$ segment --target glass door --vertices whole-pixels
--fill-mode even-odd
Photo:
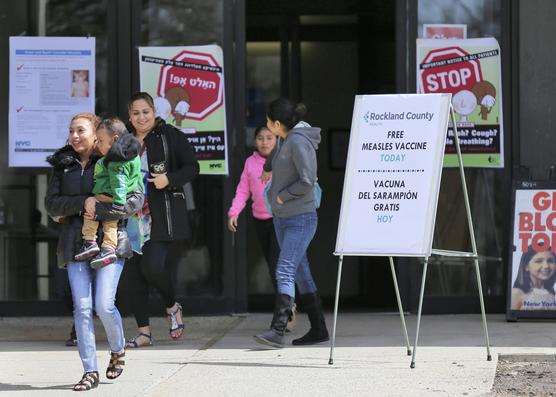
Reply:
[[[225,228],[227,206],[231,200],[229,196],[231,192],[231,178],[224,176],[211,176],[201,175],[192,184],[192,194],[195,209],[189,214],[193,221],[194,236],[184,249],[174,271],[176,293],[184,303],[184,309],[189,312],[204,313],[214,311],[218,312],[243,311],[241,307],[236,307],[236,295],[242,293],[236,289],[236,270],[233,255],[224,255],[231,252],[232,241]],[[132,76],[131,91],[139,90],[138,60],[136,48],[142,46],[187,46],[217,44],[223,48],[225,63],[226,101],[228,119],[235,119],[233,109],[229,106],[234,103],[234,93],[232,89],[236,83],[235,76],[231,67],[239,54],[230,51],[236,35],[232,29],[237,21],[233,21],[241,4],[217,0],[136,0],[131,2],[130,18],[131,63],[128,70]],[[238,128],[232,123],[228,123],[228,153],[233,157],[234,132]],[[232,177],[235,169],[232,164],[231,171]],[[154,293],[153,300],[159,298]]]
[[[56,0],[15,2],[10,13],[14,18],[6,35],[18,35],[89,36],[96,38],[96,113],[100,115],[119,115],[122,119],[127,120],[127,98],[139,88],[137,46],[171,46],[217,44],[223,47],[225,60],[226,102],[228,110],[228,136],[231,176],[200,176],[193,185],[195,205],[194,224],[194,238],[184,250],[175,271],[176,289],[186,311],[199,313],[245,311],[244,275],[234,266],[242,262],[235,259],[233,245],[243,243],[241,238],[233,241],[225,231],[225,212],[232,196],[232,180],[238,171],[233,156],[242,155],[235,147],[236,135],[243,136],[243,118],[235,115],[244,113],[244,97],[234,84],[243,85],[243,51],[243,1],[228,2],[223,0],[130,0],[124,1]],[[58,225],[49,219],[43,205],[50,168],[27,170],[7,167],[7,160],[2,158],[0,164],[1,179],[0,184],[0,313],[5,314],[59,314],[72,312],[66,273],[57,269],[55,252],[58,232]],[[1,146],[7,148],[7,133],[1,137]],[[30,304],[14,305],[12,301],[28,301]],[[0,61],[7,71],[8,59]],[[37,306],[37,300],[46,301],[45,305]],[[236,39],[240,45],[233,46]]]

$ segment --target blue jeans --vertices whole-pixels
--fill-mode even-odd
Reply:
[[[313,293],[317,291],[316,286],[312,277],[307,256],[306,251],[316,231],[317,225],[317,216],[316,212],[308,212],[293,216],[282,218],[274,217],[273,219],[276,236],[280,248],[280,252],[276,270],[276,277],[278,289],[278,293],[295,297],[295,285],[297,285],[300,294]]]
[[[101,320],[105,330],[111,352],[124,352],[125,341],[121,316],[114,303],[119,280],[124,264],[124,259],[118,258],[117,262],[97,270],[91,269],[88,262],[70,262],[67,267],[73,300],[75,329],[77,336],[79,354],[83,364],[84,372],[97,371],[96,346],[93,318],[93,307]]]

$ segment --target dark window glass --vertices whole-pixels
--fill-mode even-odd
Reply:
[[[480,169],[466,168],[467,185],[474,226],[483,286],[486,296],[502,296],[505,290],[504,279],[504,265],[502,260],[507,234],[504,228],[507,206],[507,189],[505,189],[505,169]],[[501,32],[501,0],[419,0],[418,11],[418,36],[422,38],[423,24],[465,24],[467,28],[467,38],[496,37],[500,42]],[[444,168],[443,173],[435,230],[434,248],[470,251],[471,247],[460,179],[459,170]],[[477,288],[473,266],[473,261],[444,257],[432,257],[430,276],[427,280],[427,291],[433,295],[450,296],[477,296]]]
[[[193,193],[196,209],[191,214],[195,221],[194,237],[177,266],[175,279],[177,295],[184,296],[220,295],[222,291],[222,281],[223,229],[226,221],[223,209],[223,189],[224,177],[214,176],[199,176],[193,184]],[[142,0],[140,46],[185,46],[214,44],[223,45],[223,0]]]

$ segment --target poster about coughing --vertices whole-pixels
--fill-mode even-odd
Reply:
[[[495,38],[481,38],[477,39],[452,39],[448,40],[430,39],[417,39],[417,93],[452,93],[452,104],[456,118],[456,125],[460,142],[464,165],[468,167],[503,167],[504,163],[501,67],[500,47]],[[450,125],[447,134],[444,163],[444,167],[455,167],[459,165],[456,152],[453,126],[450,119]]]
[[[150,94],[154,99],[157,115],[186,134],[189,142],[193,147],[200,166],[200,174],[224,175],[228,173],[227,155],[223,57],[222,49],[218,45],[171,47],[139,47],[140,89]]]
[[[556,316],[556,299],[555,295],[556,277],[556,189],[542,189],[537,187],[529,189],[516,189],[513,232],[513,246],[510,288],[510,313],[515,311],[530,312],[526,317],[532,317],[531,313],[537,313],[541,317],[547,317],[546,311],[549,317]],[[535,184],[535,182],[522,182],[524,183]]]

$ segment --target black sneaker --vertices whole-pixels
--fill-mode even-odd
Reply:
[[[98,244],[93,240],[85,240],[79,252],[74,256],[74,260],[79,261],[84,261],[95,256],[95,255],[99,254],[100,250]]]
[[[109,265],[117,261],[117,257],[114,250],[110,248],[106,248],[102,247],[98,255],[90,261],[90,267],[95,270]]]

